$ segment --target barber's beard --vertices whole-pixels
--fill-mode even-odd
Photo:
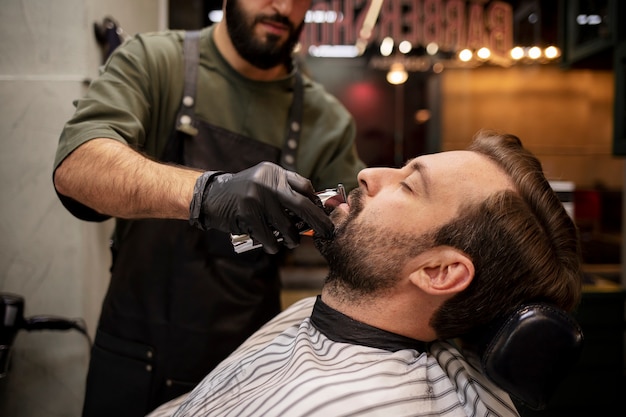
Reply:
[[[226,24],[229,35],[235,48],[240,55],[253,66],[262,69],[269,69],[282,64],[291,67],[292,53],[298,41],[305,22],[296,28],[287,17],[278,14],[266,15],[248,16],[240,6],[239,0],[227,0],[226,5]],[[288,26],[290,34],[286,41],[282,42],[280,37],[270,34],[262,38],[256,37],[254,29],[256,24],[264,21],[274,21]]]
[[[334,240],[315,239],[315,244],[327,261],[329,268],[329,272],[326,283],[342,290],[344,296],[353,296],[357,298],[362,296],[379,294],[395,286],[401,274],[402,269],[410,258],[426,248],[425,240],[407,233],[400,234],[392,232],[376,224],[365,224],[357,220],[358,214],[362,211],[361,194],[360,188],[351,193],[350,202],[350,211],[346,219],[338,224],[335,233]]]

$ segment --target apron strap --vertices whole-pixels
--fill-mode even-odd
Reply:
[[[198,133],[195,117],[195,109],[199,55],[199,48],[200,30],[186,31],[183,45],[184,53],[184,72],[185,80],[184,85],[183,98],[176,117],[176,131],[195,137]],[[303,80],[300,71],[296,69],[294,77],[293,97],[285,132],[285,140],[280,161],[284,168],[296,172],[297,152],[299,144],[303,110]],[[180,146],[178,143],[179,139],[176,134],[172,134],[163,154],[163,161],[172,159],[171,155],[178,155]]]
[[[197,78],[199,55],[199,43],[200,31],[186,31],[183,46],[184,68],[184,84],[183,97],[176,116],[175,123],[175,128],[170,134],[167,142],[161,154],[160,160],[166,162],[171,162],[180,163],[182,160],[182,140],[179,136],[179,132],[192,136],[197,135],[198,131],[195,120],[195,111],[194,109],[196,96]]]
[[[185,82],[182,102],[177,115],[176,124],[176,130],[183,132],[191,136],[196,136],[198,133],[195,120],[195,108],[199,54],[199,47],[200,31],[187,31],[184,40],[184,50]]]
[[[296,171],[297,152],[299,146],[303,109],[303,80],[300,71],[296,70],[294,80],[294,85],[293,98],[286,129],[285,138],[285,142],[282,149],[281,164],[284,168],[292,171]]]

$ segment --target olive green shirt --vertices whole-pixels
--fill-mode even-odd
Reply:
[[[164,31],[137,35],[116,49],[102,69],[101,75],[92,82],[85,96],[76,102],[76,112],[66,124],[61,134],[54,164],[55,168],[78,146],[94,138],[112,138],[128,144],[154,158],[159,158],[174,128],[176,115],[182,99],[184,86],[183,31]],[[255,81],[243,77],[228,64],[219,52],[213,40],[213,26],[202,29],[195,110],[197,119],[233,132],[279,148],[283,148],[287,119],[292,99],[293,73],[283,79],[268,81]],[[305,76],[302,129],[297,156],[297,173],[311,180],[315,189],[320,190],[343,183],[349,191],[357,185],[357,172],[365,166],[357,155],[354,139],[356,130],[353,118],[338,100],[326,92],[322,86]],[[75,214],[81,207],[74,202],[67,207]]]

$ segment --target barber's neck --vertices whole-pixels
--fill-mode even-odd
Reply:
[[[219,51],[229,64],[238,72],[245,77],[257,81],[269,81],[282,78],[288,75],[288,70],[284,65],[280,65],[267,69],[261,69],[254,66],[241,57],[231,41],[225,22],[221,20],[216,26],[213,34],[215,43]]]
[[[434,307],[430,306],[423,299],[423,294],[409,283],[399,284],[394,288],[385,290],[378,293],[365,295],[354,291],[337,282],[326,283],[322,291],[322,301],[327,305],[353,319],[384,330],[425,342],[436,340],[435,332],[428,323]]]

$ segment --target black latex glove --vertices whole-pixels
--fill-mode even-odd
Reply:
[[[281,248],[274,233],[275,230],[281,235],[286,246],[292,248],[299,244],[300,236],[295,224],[300,219],[307,223],[320,237],[331,238],[334,226],[324,210],[309,180],[270,162],[261,162],[255,166],[235,174],[210,171],[204,173],[197,180],[190,208],[190,223],[204,230],[215,229],[234,234],[246,234],[261,243],[267,253],[276,253]],[[298,218],[293,217],[290,212]]]

